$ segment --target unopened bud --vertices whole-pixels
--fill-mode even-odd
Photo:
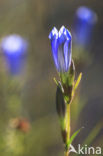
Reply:
[[[57,85],[56,98],[56,108],[57,112],[60,117],[64,117],[65,115],[66,110],[66,106],[63,95],[61,88],[58,86]]]

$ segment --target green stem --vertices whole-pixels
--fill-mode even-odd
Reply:
[[[65,118],[66,130],[67,134],[66,139],[66,146],[67,144],[70,139],[70,104],[67,104],[66,114]],[[70,149],[66,149],[65,154],[65,156],[69,156],[68,150]]]
[[[66,141],[67,143],[70,139],[70,104],[67,104],[67,108],[66,117],[66,125],[67,137]]]
[[[69,154],[67,150],[65,153],[65,156],[69,156]]]

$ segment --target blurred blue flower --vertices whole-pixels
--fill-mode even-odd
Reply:
[[[21,37],[18,35],[14,34],[9,36],[8,36],[4,38],[3,39],[1,43],[1,47],[3,52],[4,53],[6,58],[7,63],[8,67],[9,65],[10,73],[16,75],[14,74],[19,74],[21,70],[22,69],[26,54],[27,50],[27,42]]]
[[[96,13],[92,10],[86,7],[82,6],[83,7],[79,7],[76,12],[74,24],[74,31],[77,45],[78,44],[84,46],[88,45],[91,39],[92,34],[94,25],[95,25],[97,21],[97,17]]]
[[[53,55],[54,62],[58,72],[66,72],[68,71],[71,64],[71,37],[72,39],[70,32],[63,26],[62,26],[59,31],[58,33],[58,31],[55,27],[53,28],[49,35],[49,39],[51,40],[52,56]]]

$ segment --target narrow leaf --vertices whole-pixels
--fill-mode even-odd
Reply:
[[[55,77],[53,79],[56,85],[58,86],[58,82]]]
[[[82,77],[82,73],[80,73],[76,82],[74,86],[74,92],[76,90],[80,82]]]
[[[68,150],[70,146],[70,145],[78,134],[81,130],[83,127],[81,128],[74,133],[71,137],[69,141],[68,141],[66,146]]]

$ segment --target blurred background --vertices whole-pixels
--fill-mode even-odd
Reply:
[[[71,135],[77,130],[82,127],[84,127],[74,141],[73,144],[76,149],[78,144],[83,144],[85,143],[94,147],[99,146],[103,148],[103,76],[103,51],[102,53],[103,45],[103,2],[95,0],[92,1],[88,0],[77,0],[79,1],[71,0],[54,0],[50,1],[46,0],[0,0],[0,42],[6,36],[13,34],[17,34],[26,39],[28,43],[28,51],[25,68],[21,74],[15,76],[10,74],[6,65],[6,61],[2,49],[0,52],[0,155],[3,156],[42,156],[55,156],[63,156],[64,149],[61,136],[58,117],[56,111],[55,97],[56,91],[56,86],[53,80],[53,77],[59,78],[58,77],[52,58],[50,42],[48,36],[54,25],[58,30],[63,25],[69,29],[72,33],[73,45],[72,50],[76,68],[76,78],[81,71],[83,74],[82,80],[78,89],[71,107]],[[77,9],[82,6],[88,7],[96,13],[96,20],[89,43],[82,45],[76,42],[75,35],[75,27],[76,23],[75,21]]]

